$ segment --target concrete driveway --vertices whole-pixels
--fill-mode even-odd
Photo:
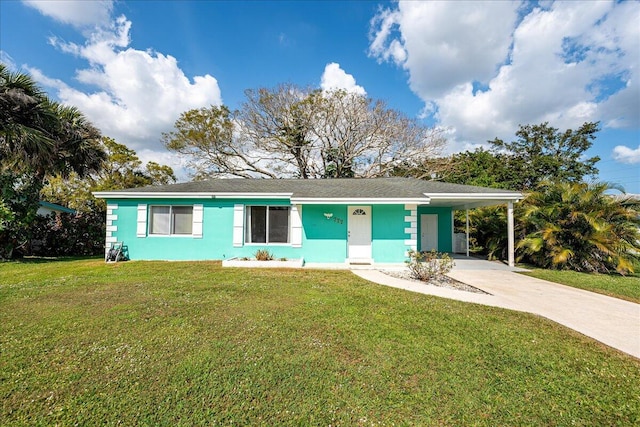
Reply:
[[[640,305],[614,298],[518,274],[502,264],[485,261],[456,259],[456,267],[448,274],[452,278],[480,289],[489,294],[482,294],[450,289],[429,285],[414,281],[395,278],[376,270],[354,270],[353,273],[372,282],[416,292],[452,299],[532,313],[545,317],[595,339],[605,344],[634,356],[640,359]]]

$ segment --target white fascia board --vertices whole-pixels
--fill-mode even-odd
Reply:
[[[428,198],[435,200],[445,199],[448,200],[505,200],[518,201],[524,197],[521,193],[451,193],[436,193],[432,194],[424,193]]]
[[[257,199],[290,199],[293,193],[213,193],[213,196],[217,199],[242,199],[246,198]]]
[[[91,193],[97,198],[114,199],[137,199],[141,198],[150,199],[155,199],[168,198],[181,199],[185,198],[192,199],[242,199],[246,198],[257,199],[289,199],[293,193],[221,193],[199,192],[127,192],[109,191],[107,192],[95,192]]]
[[[292,204],[341,204],[339,205],[348,204],[352,205],[365,204],[365,205],[372,204],[422,204],[422,205],[431,203],[428,197],[426,198],[292,198],[291,200]]]
[[[97,198],[106,199],[138,199],[142,198],[147,199],[161,199],[165,198],[184,199],[209,199],[214,198],[214,193],[200,193],[170,192],[126,192],[110,191],[108,192],[95,192],[91,193]]]

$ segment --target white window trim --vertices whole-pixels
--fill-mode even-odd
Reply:
[[[254,204],[245,206],[245,216],[243,224],[247,228],[243,230],[243,244],[249,246],[292,246],[292,215],[293,207],[290,205],[269,205]],[[270,207],[287,208],[288,212],[287,242],[268,242],[269,230],[269,216],[268,212]],[[250,229],[251,209],[249,208],[254,207],[266,207],[266,219],[265,238],[266,242],[251,242],[247,240],[247,236],[251,234]]]
[[[233,247],[242,247],[244,243],[244,204],[234,204],[233,221]]]
[[[139,204],[137,207],[137,226],[136,237],[147,237],[147,204]]]
[[[146,219],[145,228],[145,235],[143,236],[138,235],[138,237],[165,238],[202,238],[203,208],[203,204],[197,204],[191,205],[187,204],[183,205],[179,204],[152,204],[148,205],[138,205],[138,219],[140,219],[141,206],[145,206],[145,215]],[[189,234],[177,234],[173,233],[165,234],[152,234],[150,228],[151,222],[149,218],[153,207],[167,207],[171,208],[176,207],[192,207],[192,232]],[[170,221],[174,220],[172,214],[171,216],[172,209],[170,209]],[[197,219],[196,214],[197,210],[201,211]],[[138,231],[140,231],[140,222],[138,222]],[[170,230],[171,228],[172,223],[170,223]]]
[[[302,247],[302,205],[292,205],[290,211],[290,243],[292,247]]]

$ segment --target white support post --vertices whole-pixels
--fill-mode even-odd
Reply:
[[[466,256],[469,257],[469,210],[467,207],[466,212]]]
[[[513,202],[508,202],[507,210],[508,230],[508,264],[511,268],[515,266],[514,245],[515,236],[514,235],[514,213]]]

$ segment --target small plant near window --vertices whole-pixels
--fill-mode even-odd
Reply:
[[[408,252],[409,258],[406,263],[413,278],[423,281],[441,281],[447,273],[450,272],[454,265],[454,261],[448,254],[438,252],[434,250],[427,252],[422,252],[411,250]]]
[[[287,261],[287,258],[286,257],[283,257],[279,258],[279,261]]]
[[[256,251],[254,255],[256,260],[261,261],[270,261],[274,259],[274,256],[269,251],[264,249],[261,249]]]

